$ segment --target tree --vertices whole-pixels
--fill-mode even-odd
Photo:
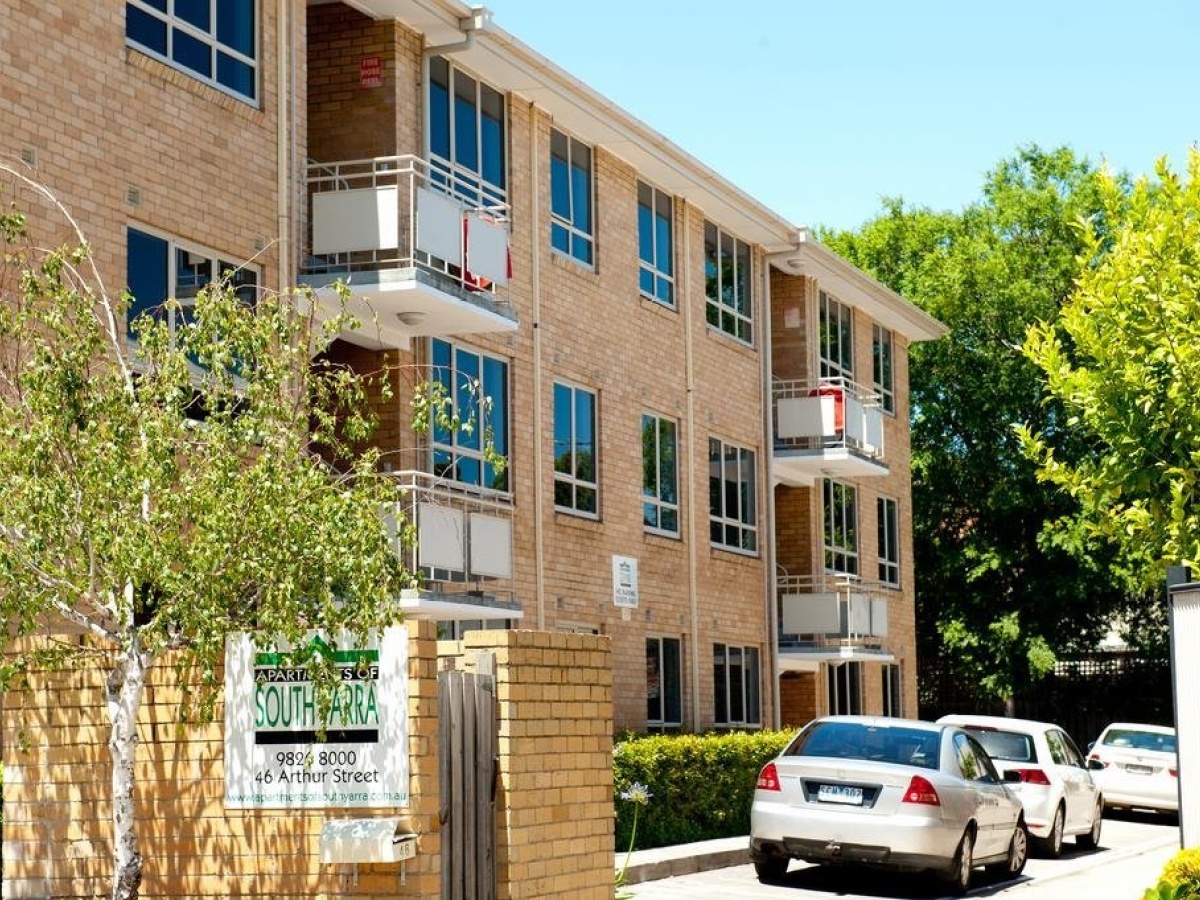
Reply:
[[[1028,454],[1037,463],[1039,477],[1075,500],[1078,514],[1060,521],[1060,527],[1084,543],[1119,546],[1129,575],[1150,589],[1162,584],[1165,564],[1200,565],[1200,150],[1191,149],[1183,180],[1161,159],[1155,167],[1155,179],[1141,178],[1131,192],[1109,174],[1102,179],[1102,217],[1078,222],[1082,266],[1076,289],[1058,313],[1030,328],[1024,352],[1043,374],[1049,402],[1063,407],[1067,424],[1091,445],[1091,453],[1073,458],[1058,453],[1053,435],[1035,421],[1018,430]]]
[[[1097,170],[1065,148],[1048,152],[1028,146],[997,165],[985,178],[981,199],[955,214],[908,207],[900,200],[886,200],[884,213],[855,232],[822,235],[834,249],[949,326],[949,334],[941,340],[912,347],[910,371],[913,498],[919,652],[924,657],[949,657],[962,677],[995,698],[1011,699],[1014,688],[1049,671],[1056,655],[1094,644],[1126,594],[1104,558],[1085,556],[1044,525],[1072,511],[1071,500],[1039,479],[1012,427],[1025,421],[1045,430],[1061,453],[1072,459],[1086,449],[1069,431],[1054,428],[1062,419],[1058,404],[1043,402],[1042,375],[1020,351],[1029,324],[1055,315],[1070,292],[1083,239],[1070,223],[1101,209]]]
[[[170,655],[191,694],[184,715],[210,715],[227,634],[250,630],[284,646],[305,646],[310,631],[359,635],[400,620],[395,598],[412,577],[401,570],[380,512],[397,498],[391,481],[376,471],[377,452],[357,449],[370,435],[365,378],[320,362],[320,353],[350,321],[342,315],[320,324],[303,297],[264,293],[247,305],[223,281],[200,293],[188,323],[172,331],[163,318],[142,317],[134,326],[134,343],[125,337],[128,297],[115,299],[104,288],[77,226],[48,190],[2,164],[20,197],[32,198],[67,218],[80,241],[79,248],[39,252],[26,237],[26,218],[13,207],[0,215],[5,254],[0,273],[0,545],[0,625],[8,636],[1,687],[35,666],[84,664],[104,668],[113,772],[114,898],[136,898],[143,873],[133,798],[137,720],[147,670]],[[296,661],[312,667],[320,696],[332,683],[320,657],[299,652]],[[58,637],[65,626],[75,633],[71,641]]]

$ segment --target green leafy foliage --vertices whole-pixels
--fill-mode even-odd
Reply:
[[[899,199],[887,200],[884,213],[855,232],[821,235],[832,248],[947,325],[947,337],[910,347],[911,426],[914,536],[919,654],[951,658],[965,683],[980,685],[986,699],[1008,699],[1015,685],[1035,680],[1050,669],[1058,656],[1095,645],[1130,595],[1110,549],[1081,542],[1078,532],[1057,525],[1076,510],[1076,501],[1039,478],[1037,467],[1026,457],[1013,426],[1031,422],[1067,460],[1088,454],[1092,446],[1074,432],[1060,402],[1045,402],[1042,373],[1021,351],[1029,324],[1054,317],[1071,293],[1085,241],[1073,223],[1082,217],[1107,228],[1099,172],[1068,150],[1027,147],[997,165],[984,179],[981,198],[956,214],[907,206]]]
[[[617,741],[614,748],[614,793],[617,846],[641,849],[748,834],[750,808],[757,777],[762,766],[779,753],[796,732],[776,731],[665,735],[631,735]],[[621,800],[635,784],[653,798],[643,804]]]
[[[1200,848],[1190,848],[1182,850],[1173,856],[1166,864],[1157,885],[1146,890],[1142,900],[1188,900],[1200,897]]]
[[[1200,565],[1200,246],[1200,151],[1191,149],[1187,177],[1182,179],[1160,160],[1153,178],[1141,178],[1132,192],[1110,176],[1102,181],[1103,218],[1079,222],[1081,271],[1076,289],[1057,317],[1048,317],[1030,328],[1025,345],[1026,356],[1043,372],[1050,401],[1063,406],[1068,424],[1092,449],[1080,457],[1063,456],[1042,424],[1030,421],[1017,430],[1027,455],[1037,462],[1039,477],[1072,498],[1079,506],[1078,514],[1062,519],[1061,527],[1092,543],[1110,542],[1120,547],[1129,573],[1147,587],[1162,583],[1164,564]]]

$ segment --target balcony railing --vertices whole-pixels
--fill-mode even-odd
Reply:
[[[775,380],[773,385],[775,454],[783,481],[809,482],[818,475],[858,476],[884,474],[888,471],[884,458],[884,416],[880,396],[847,379],[831,378],[812,380]]]
[[[393,473],[405,494],[389,518],[396,541],[396,549],[406,570],[420,574],[421,586],[409,595],[435,619],[520,619],[520,608],[515,599],[513,584],[513,504],[508,495],[455,482],[450,482],[419,470]],[[398,537],[399,521],[415,531],[415,540],[406,545]]]
[[[827,574],[818,576],[781,576],[778,580],[780,604],[780,650],[826,652],[847,649],[879,649],[888,634],[889,597],[895,594],[894,590],[878,582],[866,582],[853,575]]]
[[[354,293],[370,297],[372,311],[388,314],[387,326],[401,327],[407,335],[511,330],[517,327],[508,294],[511,266],[508,205],[496,196],[496,190],[473,173],[433,164],[411,155],[308,164],[306,246],[301,273],[303,282],[321,287],[339,279],[346,282]]]

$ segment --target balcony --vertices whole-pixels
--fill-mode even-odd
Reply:
[[[822,477],[847,478],[886,475],[889,470],[884,460],[884,416],[879,395],[867,392],[853,382],[839,378],[802,381],[775,381],[773,385],[774,425],[774,478],[777,483],[796,486],[809,486]]]
[[[406,570],[420,574],[420,587],[402,592],[401,603],[407,617],[451,621],[477,620],[488,621],[521,619],[522,611],[515,599],[513,585],[513,505],[508,495],[441,479],[426,472],[406,471],[393,473],[405,496],[388,517],[396,549]],[[406,546],[399,540],[397,526],[400,521],[413,530],[415,541]]]
[[[888,634],[889,596],[896,592],[880,583],[865,582],[853,575],[826,574],[819,576],[781,576],[778,581],[780,604],[780,667],[785,670],[810,668],[814,663],[860,659],[885,661],[891,657],[883,645]]]
[[[412,338],[513,331],[519,326],[507,294],[511,271],[507,205],[476,175],[444,165],[433,165],[413,155],[309,164],[307,177],[306,248],[300,282],[316,288],[319,301],[325,310],[335,313],[341,304],[331,285],[340,280],[350,288],[349,311],[359,319],[363,327],[343,334],[344,339],[364,346],[408,348]]]

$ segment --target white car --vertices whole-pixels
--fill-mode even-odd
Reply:
[[[1061,855],[1064,835],[1074,835],[1076,843],[1084,849],[1096,849],[1100,839],[1104,806],[1103,795],[1093,776],[1094,763],[1089,763],[1067,733],[1055,724],[1014,718],[977,715],[947,715],[937,721],[959,725],[977,737],[1003,775],[1015,774],[1019,781],[1014,787],[1024,806],[1027,826],[1037,848],[1054,859]]]
[[[1179,809],[1179,795],[1176,733],[1172,727],[1146,724],[1114,723],[1106,727],[1096,742],[1089,747],[1089,759],[1103,766],[1093,774],[1104,793],[1105,805],[1109,808],[1139,808],[1171,812]]]
[[[1025,868],[1028,842],[1021,802],[1001,779],[986,752],[972,736],[958,727],[898,718],[830,715],[810,722],[758,776],[751,812],[750,854],[760,881],[771,883],[782,881],[792,858],[816,864],[866,866],[905,871],[934,871],[959,894],[968,891],[974,867],[982,865],[1001,876],[1015,878]]]

